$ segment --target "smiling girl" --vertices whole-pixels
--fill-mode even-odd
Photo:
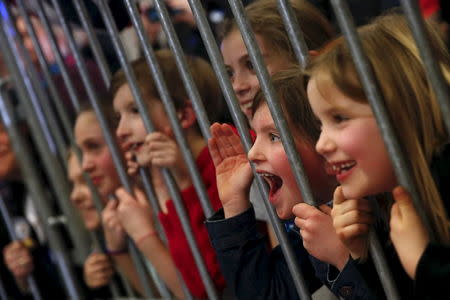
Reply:
[[[390,193],[398,184],[394,171],[372,110],[368,103],[347,46],[342,37],[324,49],[318,57],[313,60],[309,70],[310,78],[307,89],[310,104],[321,125],[321,134],[315,148],[328,161],[329,174],[334,174],[341,185],[335,191],[332,215],[336,232],[349,249],[353,260],[368,279],[378,297],[384,297],[374,270],[368,271],[370,260],[366,261],[368,232],[372,224],[376,224],[401,295],[407,299],[413,297],[413,285],[401,267],[392,245],[388,240],[387,219],[392,200]],[[445,245],[450,244],[450,228],[446,213],[449,207],[449,195],[444,182],[449,175],[449,168],[443,168],[436,162],[448,160],[448,136],[445,130],[442,113],[427,78],[424,66],[405,19],[397,14],[379,18],[358,30],[363,46],[375,75],[402,152],[405,157],[432,229],[436,234],[438,244]],[[432,29],[428,27],[428,33],[435,56],[449,82],[450,59],[443,43]],[[381,209],[381,215],[377,215],[367,197],[376,195]],[[423,253],[423,248],[412,246],[406,253]],[[398,231],[394,231],[393,240],[397,248],[402,245],[398,238]],[[397,207],[393,224],[399,220]],[[416,289],[416,297],[424,292]],[[399,251],[400,259],[406,252]],[[424,286],[418,281],[415,286]]]

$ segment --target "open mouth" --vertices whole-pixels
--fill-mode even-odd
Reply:
[[[137,142],[139,143],[135,143],[131,145],[130,150],[130,151],[134,152],[138,152],[141,147],[144,143],[142,142]]]
[[[263,172],[265,173],[259,173],[259,175],[263,177],[263,178],[269,185],[269,196],[271,197],[276,194],[283,184],[283,180],[279,176],[269,173]]]
[[[347,162],[342,162],[338,163],[328,164],[326,170],[327,168],[327,173],[331,175],[338,175],[350,170],[351,169],[356,165],[356,161],[345,161]]]

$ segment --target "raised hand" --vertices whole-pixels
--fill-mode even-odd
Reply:
[[[118,205],[118,201],[115,199],[110,199],[102,212],[102,220],[106,243],[107,249],[110,251],[119,251],[123,250],[126,246],[126,234],[124,229],[120,221],[117,210]]]
[[[83,271],[84,279],[87,286],[93,289],[103,287],[109,283],[114,273],[113,265],[109,258],[106,254],[100,253],[93,253],[89,255],[84,264]]]
[[[334,266],[340,270],[342,270],[348,260],[349,255],[349,251],[338,237],[333,226],[333,221],[331,217],[331,208],[326,205],[321,205],[320,210],[312,206],[305,203],[299,203],[293,207],[293,214],[296,216],[295,223],[300,229],[300,233],[302,237],[304,248],[313,256],[318,259]]]
[[[351,256],[355,259],[358,259],[366,254],[368,245],[368,236],[371,225],[375,223],[375,218],[373,214],[373,209],[368,199],[345,199],[342,191],[342,187],[338,186],[334,193],[333,208],[331,214],[333,221],[333,225],[339,238],[346,246],[350,251]]]
[[[393,195],[395,202],[391,208],[390,229],[390,236],[404,268],[408,275],[413,279],[415,278],[417,266],[420,259],[426,248],[429,243],[429,236],[426,229],[416,211],[410,196],[405,189],[399,186],[393,190]]]
[[[219,194],[224,210],[226,218],[239,214],[246,210],[250,206],[248,198],[249,189],[253,178],[253,174],[245,151],[238,135],[234,133],[232,129],[229,125],[225,124],[214,123],[210,128],[212,137],[208,142],[210,153],[216,169],[217,185]]]

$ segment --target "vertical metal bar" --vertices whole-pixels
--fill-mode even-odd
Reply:
[[[25,109],[32,134],[32,137],[36,144],[40,155],[44,162],[44,166],[50,178],[50,182],[52,187],[56,193],[58,203],[71,224],[67,227],[78,254],[82,255],[87,253],[86,235],[82,230],[81,220],[75,213],[68,201],[70,192],[67,180],[61,163],[55,155],[55,151],[53,142],[46,125],[45,119],[40,110],[38,98],[31,80],[28,74],[33,73],[34,67],[28,54],[23,48],[16,48],[16,43],[4,30],[10,29],[13,35],[17,36],[17,30],[10,24],[5,24],[8,18],[2,18],[1,42],[4,52],[12,56],[4,59],[12,73],[17,90],[20,94],[21,98],[26,101]],[[21,60],[16,60],[12,53],[17,53],[22,57],[26,59],[26,64]],[[19,43],[20,47],[24,45]]]
[[[27,189],[35,198],[38,204],[36,207],[42,219],[47,220],[46,225],[50,245],[54,252],[61,274],[63,278],[64,286],[68,294],[71,299],[85,299],[82,293],[75,276],[68,256],[68,250],[63,243],[60,231],[48,222],[52,215],[52,210],[46,201],[47,193],[43,190],[44,185],[39,178],[40,178],[33,166],[32,157],[30,152],[15,120],[12,113],[12,106],[4,86],[0,90],[0,112],[3,123],[11,139],[13,148],[24,176]],[[14,77],[18,77],[19,73],[11,64],[14,57],[9,47],[4,47],[3,54],[4,58]],[[3,31],[0,29],[0,40],[3,45],[4,42]],[[19,91],[20,95],[24,93]],[[16,82],[19,79],[15,78]]]
[[[30,17],[26,11],[22,3],[18,2],[19,5],[17,7],[20,15],[23,19],[27,30],[31,38],[34,49],[41,67],[41,71],[44,76],[45,82],[47,84],[50,94],[52,100],[57,110],[59,116],[62,122],[63,128],[66,133],[71,132],[71,124],[68,115],[64,113],[63,102],[56,87],[52,77],[50,73],[48,64],[45,58],[42,48],[40,44],[35,30],[32,25]]]
[[[62,76],[64,82],[67,89],[68,94],[72,104],[76,111],[79,111],[80,108],[76,90],[70,78],[69,73],[65,64],[64,59],[59,48],[57,44],[57,40],[53,31],[50,23],[44,11],[42,1],[35,1],[37,7],[37,11],[36,11],[45,31],[48,35],[49,39],[49,43],[51,47],[52,51],[55,56],[55,59]],[[17,0],[18,5],[24,7],[24,0]]]
[[[278,0],[278,8],[284,24],[285,28],[290,40],[292,45],[297,59],[302,69],[303,69],[308,65],[309,61],[309,56],[308,49],[302,30],[301,30],[291,4],[289,0]]]
[[[99,104],[97,94],[89,77],[86,66],[77,47],[72,33],[68,27],[67,23],[62,16],[62,11],[60,5],[57,1],[52,1],[54,7],[62,26],[64,32],[68,41],[70,49],[74,57],[77,66],[79,70],[82,81],[86,89],[89,100],[90,101],[98,119],[108,146],[111,152],[112,157],[122,183],[125,188],[128,192],[133,193],[132,185],[124,167],[121,155],[115,139],[111,133],[108,123]],[[128,238],[128,245],[131,256],[141,281],[142,286],[147,297],[152,297],[153,293],[147,281],[147,275],[143,266],[142,259],[135,244]]]
[[[391,159],[395,168],[395,172],[400,184],[406,188],[410,193],[416,205],[421,202],[418,198],[418,194],[412,180],[405,160],[400,150],[400,147],[396,138],[385,108],[382,104],[382,97],[375,80],[367,58],[364,53],[362,45],[347,5],[344,1],[333,0],[331,2],[339,25],[348,44],[358,73],[363,85],[364,90],[367,96],[375,116]],[[400,299],[391,274],[386,264],[382,252],[379,252],[375,234],[373,232],[369,235],[370,251],[376,268],[388,299]],[[424,222],[426,220],[423,214],[424,210],[418,210]],[[427,221],[423,224],[429,224]]]
[[[17,53],[22,53],[22,58],[28,66],[30,66],[28,74],[29,75],[30,83],[34,90],[36,99],[40,99],[34,103],[34,105],[36,110],[40,110],[45,118],[41,118],[41,124],[45,124],[46,127],[53,139],[53,143],[56,148],[56,152],[61,163],[64,162],[65,145],[64,138],[61,134],[61,132],[57,126],[57,123],[53,116],[50,106],[48,105],[49,97],[42,87],[38,74],[32,66],[32,62],[29,54],[23,44],[22,39],[17,29],[10,10],[3,2],[0,5],[4,6],[4,10],[1,11],[3,24],[6,28],[10,28],[10,32],[15,34],[7,37],[12,41],[16,42],[15,45]]]
[[[418,1],[404,0],[400,0],[401,4],[420,53],[423,62],[425,66],[425,70],[432,87],[436,94],[436,97],[440,105],[448,134],[450,134],[450,109],[449,86],[443,75],[439,65],[434,56],[427,35],[424,21],[420,11]]]
[[[105,86],[109,87],[111,76],[111,71],[108,64],[99,42],[96,36],[94,31],[93,26],[88,16],[87,10],[85,5],[83,1],[77,0],[73,0],[74,5],[82,24],[84,29],[87,34],[90,44],[94,56],[98,66],[104,82],[105,82]]]
[[[186,139],[183,134],[183,130],[179,123],[175,107],[172,102],[160,68],[150,45],[147,34],[145,32],[136,7],[132,5],[131,0],[124,0],[134,26],[137,32],[141,47],[153,78],[175,134],[176,139],[182,151],[184,159],[187,165],[194,186],[199,196],[200,202],[206,217],[210,217],[214,213],[202,179],[199,173],[194,159]],[[208,119],[198,91],[191,75],[188,69],[186,60],[182,49],[176,36],[172,23],[166,20],[162,25],[167,29],[166,34],[172,47],[173,53],[187,92],[194,106],[196,113],[197,119],[205,139],[210,139],[210,134],[209,129],[210,123]],[[163,5],[162,11],[166,13],[168,19],[167,8]]]
[[[221,55],[215,39],[206,17],[204,10],[199,1],[189,0],[189,3],[195,18],[209,56],[223,92],[232,116],[233,120],[237,127],[246,152],[250,150],[252,146],[252,142],[250,136],[246,120],[240,109]],[[261,177],[256,174],[254,164],[251,164],[264,204],[268,213],[270,222],[273,227],[279,241],[284,254],[297,291],[302,299],[311,299],[308,291],[305,286],[305,281],[300,271],[292,248],[288,240],[285,230],[268,199],[268,192],[266,184]]]
[[[194,238],[194,236],[189,224],[189,218],[187,214],[175,180],[169,170],[165,168],[161,169],[163,177],[165,181],[181,223],[189,245],[192,251],[194,259],[207,292],[210,298],[218,299],[213,283],[207,271],[207,269]],[[93,0],[98,6],[113,42],[122,67],[128,80],[133,95],[144,123],[145,127],[148,132],[155,132],[154,127],[149,117],[148,110],[146,105],[143,100],[139,89],[136,83],[136,79],[125,56],[123,47],[117,37],[117,29],[113,21],[111,12],[105,0]]]
[[[15,241],[19,240],[14,229],[14,227],[11,215],[4,199],[1,190],[0,193],[0,212],[6,225],[7,229],[8,232],[11,240]],[[34,277],[31,273],[27,278],[27,282],[34,300],[35,299],[39,300],[42,299],[41,294],[39,290],[36,282]]]

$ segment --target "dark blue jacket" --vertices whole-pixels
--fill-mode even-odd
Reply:
[[[267,247],[266,237],[258,232],[253,207],[241,214],[224,220],[223,210],[216,212],[211,218],[207,220],[206,224],[212,244],[216,251],[221,268],[227,283],[238,299],[299,299],[296,289],[280,246],[275,247],[272,251]],[[309,290],[312,294],[323,284],[327,285],[333,293],[346,299],[373,299],[368,293],[367,287],[361,276],[352,264],[348,264],[336,278],[331,278],[333,272],[328,265],[310,256],[303,246],[301,239],[295,231],[288,231],[288,238],[294,251],[298,263]]]

